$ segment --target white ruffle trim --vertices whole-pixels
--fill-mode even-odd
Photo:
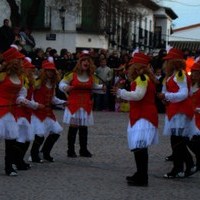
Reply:
[[[8,113],[1,118],[0,119],[0,138],[5,139],[14,139],[18,138],[19,134],[18,126],[16,121],[14,117],[11,113]]]
[[[131,128],[130,121],[127,129],[127,133],[128,145],[129,149],[132,150],[138,148],[145,148],[149,146],[154,144],[158,144],[158,129],[150,122],[144,119],[139,119]]]
[[[23,143],[27,141],[33,141],[34,137],[34,135],[33,130],[31,125],[27,119],[23,117],[22,117],[18,119],[17,123],[19,127],[19,138],[18,136],[17,141]]]
[[[66,107],[64,112],[63,121],[65,123],[69,125],[71,124],[81,126],[90,126],[94,124],[93,114],[92,110],[91,112],[88,116],[88,113],[82,108],[81,108],[73,114],[71,114],[70,110]]]
[[[61,131],[62,133],[63,128],[61,126],[58,122],[59,121],[54,121],[54,120],[48,117],[43,121],[42,121],[34,115],[32,115],[31,120],[31,124],[33,131],[34,134],[40,136],[40,137],[49,135],[50,132],[57,133],[55,134],[60,134]]]
[[[163,135],[167,135],[165,136],[171,135],[187,137],[193,137],[191,136],[195,135],[195,123],[194,119],[192,120],[189,118],[184,114],[176,114],[169,120],[166,114],[165,119],[165,123],[163,133]]]

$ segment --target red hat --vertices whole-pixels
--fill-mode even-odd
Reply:
[[[85,57],[89,57],[90,56],[90,52],[87,50],[83,50],[80,54],[80,58]]]
[[[194,63],[191,68],[191,71],[194,71],[192,70],[196,71],[200,71],[200,61],[199,61],[195,63]]]
[[[44,60],[42,63],[42,67],[43,69],[56,70],[55,65],[54,63],[47,61],[49,60]]]
[[[23,61],[23,67],[26,68],[35,68],[35,66],[31,63],[31,59],[29,57],[25,57]]]
[[[14,47],[12,47],[10,48],[3,53],[2,56],[3,54],[3,59],[7,62],[8,62],[14,59],[22,59],[26,56],[22,54]]]
[[[182,51],[178,49],[175,48],[171,48],[165,57],[163,57],[164,60],[177,59],[184,59],[184,55]]]
[[[146,55],[143,53],[135,53],[134,55],[129,62],[129,65],[131,65],[135,63],[140,63],[141,64],[148,65],[151,59],[148,55]]]

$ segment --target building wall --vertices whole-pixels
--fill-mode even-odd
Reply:
[[[170,36],[170,41],[200,41],[200,25],[199,27],[188,29],[175,32]]]
[[[3,20],[6,18],[10,19],[10,11],[9,6],[6,0],[1,0],[0,5],[0,14],[1,12],[0,17],[0,26],[4,25],[3,24]]]
[[[45,49],[48,47],[50,47],[54,48],[59,52],[62,48],[66,48],[67,49],[71,52],[75,52],[76,50],[76,33],[71,33],[73,32],[67,33],[65,33],[57,31],[51,31],[51,34],[55,34],[56,36],[55,40],[49,40],[46,38],[49,33],[50,35],[50,32],[38,31],[37,32],[33,32],[33,35],[36,41],[36,46]]]

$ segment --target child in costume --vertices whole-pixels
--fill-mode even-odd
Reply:
[[[67,150],[68,157],[77,157],[75,150],[75,145],[76,135],[79,130],[79,136],[80,148],[79,152],[81,157],[93,157],[87,147],[88,135],[88,126],[94,125],[92,108],[93,108],[92,92],[96,92],[96,91],[104,89],[103,85],[96,84],[94,75],[95,67],[88,51],[83,51],[80,55],[78,62],[72,73],[66,74],[59,84],[59,89],[65,93],[68,93],[68,104],[64,112],[63,122],[69,125],[68,134],[68,152]]]
[[[52,61],[46,60],[42,62],[42,70],[38,79],[36,80],[35,87],[33,94],[33,100],[38,103],[44,105],[44,108],[42,109],[33,110],[33,113],[31,118],[31,122],[35,136],[35,138],[32,145],[30,161],[40,163],[44,162],[39,155],[41,145],[43,144],[41,151],[43,154],[43,159],[44,159],[50,162],[54,162],[54,160],[50,153],[54,145],[58,139],[63,129],[56,119],[54,112],[53,114],[52,104],[65,104],[66,101],[58,99],[55,95],[55,91],[56,85],[59,80],[59,77],[55,67],[55,65]]]
[[[23,75],[22,68],[22,61],[25,56],[18,51],[17,47],[13,46],[3,53],[3,60],[2,67],[0,75],[0,128],[0,138],[5,139],[5,171],[6,175],[11,176],[16,176],[17,174],[16,170],[12,166],[16,161],[17,153],[16,145],[16,140],[19,135],[19,131],[17,122],[15,116],[15,109],[17,105],[16,100],[20,91],[23,86],[22,73]]]
[[[165,62],[164,64],[166,77],[163,85],[162,93],[158,94],[158,97],[165,102],[166,106],[166,113],[164,129],[163,135],[171,135],[171,142],[173,158],[173,166],[172,170],[164,175],[164,178],[180,178],[189,176],[193,174],[196,170],[192,157],[190,153],[187,148],[187,143],[189,139],[194,133],[194,123],[193,119],[194,113],[190,96],[191,96],[191,83],[190,79],[184,70],[185,68],[185,62],[183,57],[183,53],[180,49],[172,48],[164,58]],[[184,169],[184,162],[186,165],[186,169]]]
[[[130,107],[129,122],[127,130],[128,145],[130,150],[134,153],[136,163],[137,171],[131,176],[127,176],[126,179],[128,184],[134,186],[148,186],[148,146],[158,143],[158,116],[156,107],[155,102],[156,88],[155,86],[156,80],[149,66],[150,61],[150,57],[142,53],[135,53],[130,61],[129,66],[128,77],[131,82],[130,85],[131,88],[130,92],[125,89],[120,89],[117,87],[113,87],[113,93],[117,95],[117,96],[130,102]]]

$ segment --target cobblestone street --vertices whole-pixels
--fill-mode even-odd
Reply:
[[[81,158],[83,157],[71,158],[67,158],[67,133],[68,127],[64,125],[64,130],[62,135],[53,149],[52,154],[56,160],[54,163],[32,164],[32,168],[28,171],[19,171],[18,177],[9,177],[4,174],[4,142],[0,141],[0,200],[152,200],[188,200],[186,199],[197,200],[200,196],[200,173],[196,173],[191,177],[184,179],[167,180],[162,178],[163,174],[171,170],[172,163],[164,161],[165,156],[169,155],[171,151],[169,143],[169,138],[162,136],[162,131],[164,116],[160,114],[159,119],[160,141],[158,145],[149,148],[149,187],[136,187],[128,186],[126,182],[125,177],[134,173],[135,169],[134,155],[129,151],[127,146],[126,131],[128,120],[128,113],[100,112],[94,112],[95,125],[89,128],[88,148],[93,154],[93,158]],[[62,120],[63,110],[55,110],[56,114],[60,123]],[[78,138],[77,136],[76,147],[77,154],[79,150]],[[27,153],[26,158],[29,158]]]

